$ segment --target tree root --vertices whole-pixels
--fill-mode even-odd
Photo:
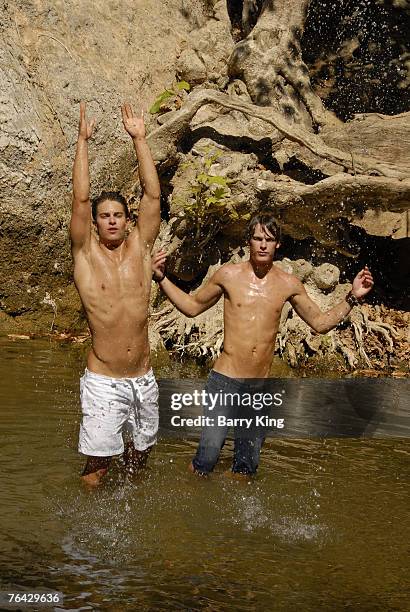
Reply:
[[[165,345],[169,347],[172,352],[176,352],[181,356],[186,355],[193,358],[201,358],[206,357],[214,359],[217,357],[221,349],[223,341],[223,308],[222,304],[218,304],[210,310],[203,313],[194,319],[187,317],[181,313],[171,304],[168,304],[158,312],[151,316],[156,319],[153,327],[155,331],[160,333],[164,339]]]
[[[350,316],[350,320],[353,328],[357,349],[360,356],[365,363],[370,367],[371,363],[366,352],[364,348],[363,335],[363,329],[362,322],[358,319],[362,317],[357,316],[359,311],[356,306],[353,310],[355,311],[356,317],[353,316],[353,312]]]
[[[342,202],[345,207],[349,201],[356,206],[358,204],[365,204],[370,200],[374,208],[380,207],[386,209],[399,212],[407,210],[410,197],[410,179],[402,180],[391,178],[357,175],[353,176],[344,173],[340,173],[311,185],[301,183],[291,179],[272,181],[261,179],[257,180],[256,187],[259,192],[265,194],[271,194],[275,201],[281,204],[291,204],[300,198],[311,211],[317,203],[321,205]],[[341,216],[349,211],[345,209],[340,211]]]
[[[300,126],[290,126],[279,113],[269,109],[235,99],[223,93],[208,89],[202,89],[193,92],[180,110],[170,113],[171,117],[162,125],[151,133],[148,139],[155,160],[159,162],[174,163],[178,157],[177,144],[184,136],[191,120],[201,107],[206,104],[215,104],[261,119],[273,127],[290,140],[305,147],[317,156],[333,163],[347,171],[356,174],[380,175],[385,177],[406,179],[408,175],[408,169],[389,162],[382,162],[378,159],[356,155],[353,160],[352,155],[336,148],[327,146],[319,136],[312,133]]]

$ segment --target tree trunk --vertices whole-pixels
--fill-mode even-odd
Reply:
[[[282,113],[289,123],[302,123],[309,127],[310,121],[319,126],[336,119],[325,109],[319,97],[313,92],[310,82],[308,69],[302,59],[301,48],[301,40],[307,13],[311,0],[293,0],[291,10],[287,0],[265,0],[258,22],[246,38],[237,44],[230,60],[229,70],[230,76],[243,79],[254,103],[261,106],[269,106]]]

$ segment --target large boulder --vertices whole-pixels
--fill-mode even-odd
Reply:
[[[330,291],[334,289],[338,283],[340,277],[340,273],[339,269],[335,266],[329,263],[324,263],[314,269],[312,276],[313,280],[317,287],[323,291]]]

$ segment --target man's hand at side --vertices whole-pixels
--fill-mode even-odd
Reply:
[[[322,312],[315,302],[309,297],[302,283],[295,278],[294,284],[295,286],[293,294],[289,301],[300,317],[313,329],[319,333],[326,333],[332,329],[342,321],[349,313],[353,306],[348,294],[342,302],[325,312]],[[357,274],[353,282],[352,290],[349,293],[359,300],[369,293],[372,288],[374,283],[373,278],[367,266]]]
[[[152,256],[151,263],[154,279],[159,282],[162,290],[168,298],[176,307],[181,312],[188,317],[194,317],[212,307],[220,298],[223,294],[223,279],[225,274],[225,270],[224,266],[217,270],[204,286],[201,286],[195,294],[187,294],[170,281],[165,275],[165,267],[166,255],[165,251],[160,251]]]

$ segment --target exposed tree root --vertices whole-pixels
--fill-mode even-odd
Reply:
[[[326,204],[342,204],[340,215],[344,214],[343,206],[349,201],[355,205],[371,202],[373,208],[382,207],[394,211],[406,210],[410,199],[410,179],[400,180],[391,178],[357,175],[353,176],[340,173],[312,185],[308,185],[290,179],[270,181],[259,179],[256,184],[257,190],[262,193],[269,194],[281,205],[290,204],[300,198],[311,211],[319,202],[321,207],[326,207]]]
[[[264,108],[235,99],[223,93],[212,90],[204,89],[193,92],[180,110],[173,112],[166,122],[150,134],[149,138],[150,146],[156,161],[170,163],[175,162],[178,156],[177,145],[186,133],[190,122],[194,116],[203,105],[213,103],[263,120],[277,130],[288,139],[305,147],[317,156],[333,163],[347,171],[356,174],[365,174],[404,179],[408,177],[408,172],[405,167],[387,162],[381,162],[379,159],[357,155],[353,159],[351,154],[335,148],[327,146],[319,136],[312,133],[300,126],[290,126],[281,115],[270,108]]]
[[[302,59],[300,42],[310,0],[299,0],[292,2],[292,11],[285,0],[270,0],[262,3],[262,10],[255,26],[245,39],[237,44],[231,57],[229,69],[230,75],[243,79],[254,103],[263,106],[269,106],[280,112],[289,124],[295,123],[309,125],[311,118],[316,125],[323,125],[327,123],[338,123],[336,117],[325,109],[320,98],[316,95],[311,87],[308,70]]]
[[[212,309],[203,313],[194,319],[186,317],[181,313],[172,305],[168,303],[165,307],[151,316],[155,318],[154,330],[160,333],[165,343],[171,350],[181,356],[187,356],[195,358],[204,358],[215,359],[221,350],[223,339],[223,308],[220,302]]]

